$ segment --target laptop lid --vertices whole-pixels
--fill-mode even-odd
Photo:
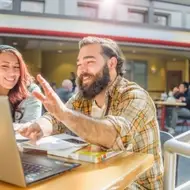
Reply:
[[[25,154],[19,153],[14,132],[10,108],[8,97],[4,96],[0,96],[0,155],[1,153],[0,160],[0,180],[6,182],[20,186],[25,187],[29,184],[50,178],[51,177],[72,169],[81,165],[78,163],[68,162],[50,158],[46,156],[42,156],[34,154],[33,155],[29,154]]]
[[[26,186],[22,165],[20,156],[16,142],[15,136],[12,123],[12,120],[10,108],[9,101],[7,96],[0,96],[0,155],[1,153],[0,160],[0,180],[3,181],[13,184],[21,186]]]

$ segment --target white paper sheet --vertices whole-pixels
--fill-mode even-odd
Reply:
[[[15,136],[16,140],[24,141],[25,140],[29,140],[29,139],[25,137],[18,133],[16,133]]]
[[[65,141],[65,140],[62,140],[64,136],[64,138],[67,139],[73,139],[73,137],[71,136],[63,135],[63,136],[59,135],[60,136],[55,135],[57,136],[53,136],[45,137],[37,141],[36,144],[34,144],[30,142],[25,142],[21,145],[25,148],[31,148],[36,149],[49,151],[54,150],[63,150],[75,147],[81,147],[81,145]],[[75,139],[79,140],[78,138]],[[85,145],[85,144],[86,143],[82,144]]]

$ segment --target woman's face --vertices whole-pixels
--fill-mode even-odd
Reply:
[[[13,53],[9,52],[2,52],[4,53],[0,53],[0,87],[4,89],[4,90],[8,90],[8,91],[12,89],[17,83],[20,76],[20,66],[19,62],[17,58]]]

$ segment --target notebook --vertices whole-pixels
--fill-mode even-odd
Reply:
[[[71,158],[77,160],[89,162],[94,163],[99,163],[117,155],[123,152],[124,151],[91,151],[91,145],[86,146],[81,148],[77,147],[71,149],[65,150],[57,150],[48,151],[48,154],[52,155],[57,156],[68,158]]]
[[[36,144],[32,144],[30,141],[22,143],[22,147],[23,147],[25,151],[32,150],[46,151],[46,153],[50,155],[73,159],[83,161],[94,163],[98,163],[108,159],[121,153],[123,151],[91,151],[91,145],[79,137],[69,135],[65,134],[58,134],[60,135],[48,136],[50,137],[45,137],[36,142]]]

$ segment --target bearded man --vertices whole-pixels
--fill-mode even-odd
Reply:
[[[77,81],[79,92],[70,99],[66,104],[62,103],[58,96],[54,92],[46,81],[39,75],[37,78],[44,90],[45,94],[33,93],[35,97],[41,100],[48,112],[38,120],[21,129],[20,132],[23,136],[36,140],[42,137],[59,132],[63,133],[69,130],[83,139],[101,149],[121,150],[128,151],[145,153],[154,155],[154,163],[153,167],[142,175],[132,184],[126,188],[131,190],[142,189],[160,190],[163,189],[163,168],[161,156],[159,133],[159,128],[156,116],[156,112],[154,104],[147,92],[135,83],[129,81],[122,77],[122,66],[124,62],[123,54],[117,44],[113,40],[94,37],[86,37],[79,42],[79,52],[77,60]]]

